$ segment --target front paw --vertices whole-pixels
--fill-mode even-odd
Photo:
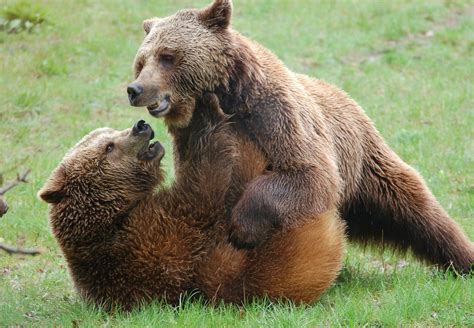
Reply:
[[[237,215],[232,216],[230,227],[229,238],[230,242],[237,248],[242,249],[252,249],[262,244],[270,236],[273,226],[269,219],[255,215]]]

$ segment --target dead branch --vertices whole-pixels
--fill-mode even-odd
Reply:
[[[22,174],[17,174],[17,178],[16,179],[9,182],[2,188],[0,188],[0,196],[3,196],[6,192],[10,190],[16,186],[21,183],[27,183],[26,177],[28,176],[31,171],[32,170],[28,169]]]
[[[0,249],[6,252],[11,255],[12,254],[16,254],[29,255],[33,256],[38,255],[44,253],[45,249],[25,249],[17,247],[11,246],[1,243],[0,244]]]
[[[16,186],[21,183],[27,183],[27,177],[32,170],[28,169],[22,174],[17,174],[16,179],[11,181],[7,183],[4,187],[0,188],[0,217],[6,213],[8,209],[8,205],[4,200],[2,196],[7,192]],[[35,256],[43,253],[45,251],[42,249],[26,249],[18,247],[11,246],[1,243],[0,244],[0,249],[11,255],[12,254],[18,254]]]

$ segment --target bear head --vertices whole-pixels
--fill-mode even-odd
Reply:
[[[121,131],[105,128],[96,129],[86,136],[70,150],[38,193],[40,199],[53,205],[52,211],[63,212],[72,217],[99,216],[105,220],[119,214],[127,211],[142,198],[153,191],[156,186],[164,180],[160,166],[160,162],[164,154],[164,150],[159,142],[149,143],[154,138],[154,133],[150,126],[143,121],[139,121],[132,128]]]
[[[144,21],[143,26],[146,36],[136,55],[134,67],[135,81],[128,86],[127,90],[131,106],[146,106],[151,114],[156,117],[164,117],[167,124],[182,127],[189,123],[195,106],[195,99],[201,96],[206,91],[212,91],[222,85],[228,84],[230,65],[228,53],[232,50],[232,34],[229,27],[233,3],[229,0],[215,0],[212,4],[203,9],[186,9],[166,18],[153,18]]]

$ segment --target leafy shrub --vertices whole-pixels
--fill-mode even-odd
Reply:
[[[32,32],[42,24],[47,22],[46,13],[42,7],[32,1],[24,1],[22,0],[12,5],[3,7],[0,13],[0,29],[8,32],[9,33],[18,33],[22,31]]]

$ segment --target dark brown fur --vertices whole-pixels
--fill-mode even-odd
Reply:
[[[0,196],[0,217],[2,217],[8,210],[8,206],[6,202],[6,201],[3,200],[2,196]]]
[[[181,174],[171,188],[155,193],[153,189],[163,181],[158,158],[150,162],[136,160],[138,143],[143,144],[127,130],[120,132],[109,129],[99,129],[88,135],[70,151],[39,193],[42,199],[52,204],[50,215],[53,232],[65,256],[76,288],[84,298],[109,308],[118,306],[127,310],[139,304],[160,298],[175,304],[185,292],[198,290],[211,301],[240,302],[255,297],[286,298],[298,302],[313,302],[332,284],[340,269],[344,248],[344,227],[335,209],[310,220],[308,224],[287,233],[279,233],[254,251],[237,250],[227,242],[225,203],[231,183],[243,185],[230,191],[234,198],[249,180],[264,173],[267,162],[251,144],[236,143],[223,112],[219,112],[217,98],[205,97],[215,110],[209,111],[201,105],[196,111],[187,131],[183,131],[180,142],[187,147],[184,155],[176,154],[180,159],[180,167],[187,175]],[[115,149],[109,153],[103,151],[110,142],[115,142]]]
[[[469,271],[474,261],[474,246],[455,221],[450,218],[435,199],[418,173],[402,161],[386,144],[358,104],[342,91],[324,82],[291,72],[271,52],[241,35],[229,27],[232,9],[231,0],[215,0],[211,5],[203,9],[184,10],[165,18],[148,20],[147,37],[138,52],[135,68],[136,81],[145,91],[134,105],[149,106],[166,96],[171,96],[171,108],[163,115],[175,140],[181,139],[180,128],[187,126],[191,118],[195,99],[205,91],[216,91],[225,113],[232,114],[233,130],[244,143],[250,140],[268,161],[273,172],[256,178],[248,185],[241,197],[232,204],[230,239],[240,247],[253,247],[266,239],[272,231],[295,227],[314,216],[336,206],[340,209],[348,225],[351,238],[365,241],[387,241],[401,250],[412,249],[418,257],[431,263],[465,272]],[[172,62],[163,62],[162,53],[171,54]],[[180,154],[181,145],[177,140],[175,147]],[[180,167],[180,156],[175,160]]]

